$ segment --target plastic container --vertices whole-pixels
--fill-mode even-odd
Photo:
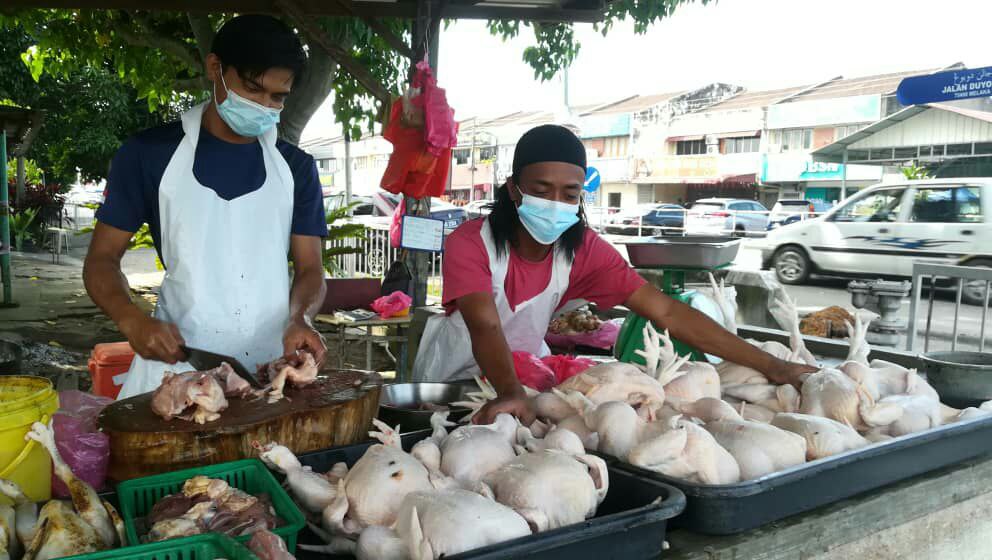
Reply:
[[[284,539],[290,552],[295,550],[298,532],[305,526],[305,518],[293,501],[259,459],[246,459],[238,461],[194,468],[126,481],[117,486],[117,495],[129,542],[136,543],[140,542],[136,527],[136,519],[145,517],[157,501],[168,495],[180,492],[185,481],[198,475],[225,480],[230,485],[251,494],[268,493],[281,524],[271,531]],[[235,537],[236,541],[244,543],[250,540],[250,535]]]
[[[181,538],[136,546],[126,547],[100,552],[65,557],[64,560],[107,560],[116,559],[139,560],[257,560],[257,556],[252,553],[245,547],[228,537],[214,532],[190,537]]]
[[[92,380],[92,392],[98,395],[116,399],[121,389],[135,354],[129,344],[125,342],[103,343],[95,345],[88,362],[88,367]]]
[[[489,560],[519,558],[539,558],[543,560],[620,559],[628,560],[661,558],[667,520],[679,514],[684,509],[685,499],[681,492],[670,485],[609,467],[609,492],[594,518],[577,524],[496,544],[451,556],[445,556],[446,560]],[[327,472],[335,463],[344,462],[351,465],[358,460],[373,443],[366,443],[305,454],[300,457],[301,462],[317,472]],[[407,451],[418,441],[430,435],[429,429],[402,435],[402,444]],[[300,560],[313,560],[326,559],[327,555],[300,550],[296,557]],[[303,543],[324,544],[307,529],[301,536]]]
[[[794,515],[922,474],[992,452],[992,416],[952,424],[804,464],[754,480],[727,485],[700,485],[665,476],[613,460],[611,466],[651,479],[665,482],[682,490],[687,500],[685,513],[673,521],[674,526],[705,534],[726,535],[740,533]]]
[[[0,376],[0,478],[17,482],[32,501],[46,501],[51,498],[51,482],[52,464],[50,456],[43,446],[32,440],[25,440],[25,436],[34,422],[48,423],[58,408],[58,396],[50,380],[41,377],[19,376]],[[7,503],[6,498],[0,498],[0,502]]]

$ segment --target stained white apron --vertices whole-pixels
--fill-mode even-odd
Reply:
[[[259,189],[229,201],[224,200],[213,190],[199,183],[192,172],[205,103],[186,112],[181,119],[184,137],[169,162],[161,181],[158,193],[161,230],[161,253],[167,267],[154,316],[160,320],[174,323],[189,346],[236,357],[248,368],[276,359],[283,353],[282,338],[289,316],[289,271],[287,262],[294,195],[294,182],[291,170],[276,146],[277,132],[274,128],[259,138],[264,160],[265,180]],[[136,356],[124,381],[119,400],[156,389],[166,371],[180,372],[196,369],[185,363],[171,365]]]
[[[489,223],[487,219],[480,231],[489,257],[494,299],[503,332],[511,351],[525,351],[540,357],[549,355],[550,351],[544,340],[550,322],[568,286],[572,264],[556,250],[550,282],[544,291],[512,309],[505,292],[505,283],[509,262],[509,247],[500,257],[496,251]],[[448,316],[441,315],[433,316],[427,321],[414,364],[413,377],[415,381],[442,382],[469,378],[480,371],[473,354],[469,332],[460,312],[456,311]]]

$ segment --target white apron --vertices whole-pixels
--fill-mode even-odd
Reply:
[[[290,168],[276,146],[277,132],[274,128],[259,138],[264,160],[265,180],[259,189],[229,201],[222,199],[211,189],[199,183],[192,172],[205,103],[186,112],[181,119],[185,135],[168,164],[160,183],[158,198],[160,213],[162,258],[167,267],[154,316],[163,321],[175,323],[188,346],[235,357],[250,369],[279,357],[283,353],[282,338],[289,315],[289,273],[287,261],[294,195],[294,181]],[[119,400],[157,389],[166,371],[182,372],[196,369],[185,363],[171,365],[136,356],[124,381]]]
[[[568,286],[572,264],[556,250],[550,282],[544,291],[533,298],[517,305],[515,311],[511,308],[505,292],[505,282],[509,261],[509,249],[501,256],[497,256],[489,222],[486,220],[480,232],[489,257],[494,299],[503,332],[511,351],[526,351],[541,358],[551,353],[544,340],[550,322]],[[474,358],[469,332],[460,312],[456,311],[449,316],[435,315],[428,320],[420,343],[413,371],[414,381],[445,382],[461,379],[468,379],[481,371]]]

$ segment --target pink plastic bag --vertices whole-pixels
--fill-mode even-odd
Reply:
[[[401,243],[402,227],[402,219],[405,212],[405,196],[397,206],[393,214],[389,230],[390,245],[394,248],[399,248]]]
[[[382,319],[387,319],[392,317],[403,316],[407,314],[412,303],[412,298],[401,291],[396,291],[388,295],[378,298],[371,305],[372,309],[378,313]]]
[[[447,102],[445,90],[438,87],[429,64],[426,59],[416,64],[416,70],[411,86],[420,90],[420,95],[410,100],[413,104],[423,108],[425,135],[425,140],[427,144],[427,151],[437,156],[441,156],[445,149],[452,148],[457,145],[457,132],[458,128],[454,118],[454,111]]]
[[[566,335],[556,334],[549,332],[546,335],[545,340],[548,345],[558,348],[572,349],[577,346],[585,346],[594,348],[607,349],[611,348],[616,342],[620,329],[618,324],[611,322],[604,322],[598,330],[586,333],[571,335]]]
[[[515,370],[519,381],[524,385],[540,391],[547,391],[556,385],[556,380],[554,372],[548,366],[535,356],[526,352],[518,351],[512,353]]]
[[[104,486],[109,461],[110,445],[109,436],[98,431],[97,418],[104,407],[115,401],[112,399],[78,391],[64,391],[59,393],[60,408],[54,416],[54,432],[57,447],[62,458],[70,467],[75,475],[99,491]],[[56,497],[69,497],[68,490],[53,472],[52,481],[52,491]]]
[[[596,363],[592,360],[587,358],[581,358],[565,355],[549,355],[540,360],[553,371],[556,381],[556,385],[561,383],[570,378],[581,373]]]

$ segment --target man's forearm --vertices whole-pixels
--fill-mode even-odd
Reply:
[[[120,325],[121,321],[136,313],[144,314],[132,301],[130,297],[130,289],[126,278],[121,270],[119,261],[108,258],[93,257],[85,260],[83,272],[84,284],[88,294],[95,304],[116,324]]]
[[[290,320],[302,320],[309,324],[322,307],[326,291],[326,287],[323,276],[323,271],[319,268],[314,267],[295,271],[290,296]]]

